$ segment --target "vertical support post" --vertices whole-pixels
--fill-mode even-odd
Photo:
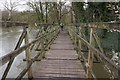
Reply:
[[[41,33],[42,35],[44,31],[42,27],[37,34],[36,38],[41,37]],[[40,41],[38,42],[37,43],[36,50],[39,50],[39,46],[41,45],[41,41]],[[43,32],[42,33],[42,31],[43,31]]]
[[[74,30],[74,26],[70,26],[72,27],[68,27],[69,32],[71,39],[74,45],[74,32],[73,33]],[[73,31],[71,31],[72,29]]]
[[[73,25],[73,17],[72,8],[71,11],[71,22]]]
[[[47,45],[48,41],[48,37],[50,36],[46,36],[45,39],[45,45]],[[49,32],[49,25],[46,24],[47,27],[46,34]]]
[[[91,70],[93,66],[93,63],[94,55],[91,49],[89,47],[88,59],[88,63],[87,74],[87,78],[91,78],[89,79],[93,78],[90,68]],[[94,41],[93,34],[94,30],[95,29],[91,28],[90,35],[90,45],[94,45]]]
[[[29,47],[25,50],[26,56],[26,62],[27,66],[29,66],[30,60],[30,47]],[[32,74],[32,70],[31,67],[28,71],[28,78],[31,79],[33,78]],[[25,44],[28,44],[29,43],[28,36],[28,32],[25,37]],[[27,31],[27,27],[25,27],[26,32]]]
[[[76,50],[79,55],[79,50],[78,52],[79,48],[79,40],[77,36],[78,35],[75,35],[76,39],[75,43],[76,41]],[[76,33],[79,34],[79,27],[80,26],[76,25]]]
[[[45,41],[46,39],[45,38],[46,36],[42,38],[41,41],[41,46],[42,58],[45,58],[45,52],[44,54],[45,50]],[[45,34],[46,34],[46,33],[45,32]],[[40,59],[41,59],[41,58],[40,57]]]
[[[81,39],[78,40],[79,50],[78,48],[79,52],[78,55],[78,59],[80,59],[81,55],[80,57],[82,45]],[[81,27],[80,25],[79,32],[80,37],[82,37],[81,31]]]
[[[101,52],[104,53],[103,49],[100,42],[100,38],[96,35],[98,34],[93,34],[96,41]]]
[[[73,37],[74,47],[76,50],[76,33],[75,35],[76,31],[76,26],[74,26],[73,29],[75,33],[73,33]]]
[[[68,27],[68,30],[71,40],[73,40],[73,34],[70,29],[72,29],[72,27]]]
[[[96,42],[101,52],[105,54],[100,42],[100,38],[98,37],[96,33],[93,34],[93,35]],[[101,59],[99,55],[94,56],[96,57],[96,60],[98,60],[98,56],[101,61]]]
[[[49,34],[47,37],[47,42],[50,42],[52,39],[51,35],[52,37],[52,34]],[[51,25],[50,24],[49,29],[48,31],[51,32],[51,28],[55,26]],[[48,50],[50,49],[50,45],[51,45],[50,43],[47,47],[47,51]]]

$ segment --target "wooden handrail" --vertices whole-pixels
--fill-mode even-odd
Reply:
[[[25,22],[15,21],[0,21],[0,23],[23,23],[28,25],[29,24]]]
[[[72,27],[67,27],[67,29],[71,37],[71,38],[73,41],[75,45],[75,47],[78,47],[76,51],[78,50],[78,59],[80,55],[81,57],[84,61],[84,65],[86,66],[84,66],[88,73],[87,76],[87,78],[91,78],[91,77],[95,78],[95,76],[92,70],[92,66],[91,68],[89,64],[88,63],[90,62],[86,61],[86,58],[84,57],[84,53],[79,50],[81,50],[81,46],[80,48],[81,44],[81,42],[88,47],[88,49],[92,51],[92,53],[93,51],[95,55],[99,55],[101,57],[99,57],[101,61],[101,58],[111,66],[109,67],[111,67],[117,71],[120,72],[120,67],[116,65],[115,64],[115,63],[110,60],[110,59],[105,56],[104,51],[103,52],[101,45],[100,47],[100,43],[99,43],[97,38],[96,37],[94,33],[92,33],[93,37],[95,37],[95,40],[97,40],[96,43],[97,41],[97,45],[99,45],[100,51],[94,47],[93,46],[93,45],[88,42],[90,41],[88,41],[83,38],[82,39],[81,31],[80,33],[76,32],[76,29],[80,29],[74,26]],[[77,40],[80,40],[80,44],[78,42],[78,45],[76,45],[76,41],[77,42],[75,38],[74,37],[80,38]],[[95,30],[96,30],[94,26],[92,27],[90,28],[93,28]],[[79,28],[84,28],[83,25]]]
[[[49,34],[54,32],[56,30],[54,30],[52,31],[48,33],[47,33],[41,37],[38,38],[28,44],[21,47],[20,48],[13,51],[4,56],[0,58],[0,63],[2,63],[2,65],[0,65],[1,66],[8,62],[9,61],[14,58],[18,55],[29,47],[33,44],[34,44],[38,41],[45,37],[46,36],[50,35]]]
[[[94,47],[90,45],[90,43],[83,39],[80,35],[76,33],[72,30],[71,30],[76,36],[84,42],[84,44],[85,44],[93,51],[97,53],[108,63],[115,69],[119,71],[120,71],[119,65],[118,67],[108,58],[101,52]]]
[[[3,23],[1,24],[6,26],[11,24],[15,26],[28,26],[28,23],[24,22],[14,21],[0,21],[0,23]]]
[[[23,31],[20,37],[14,50],[18,49],[18,47],[19,49],[21,45],[23,41],[23,40],[27,34],[27,30],[25,26],[23,29]],[[7,66],[2,77],[2,79],[5,79],[12,65],[15,58],[14,58],[12,59],[11,59],[7,65]]]
[[[42,53],[45,54],[41,51],[40,53],[36,55],[32,60],[31,58],[29,65],[20,73],[16,79],[17,80],[22,80],[20,79],[24,76],[31,66],[38,58]],[[59,32],[59,29],[56,34],[53,36],[52,35],[52,40],[51,40],[47,43],[49,44],[45,46],[45,48],[49,46],[48,45],[52,42]],[[45,50],[45,49],[44,48],[44,50]]]

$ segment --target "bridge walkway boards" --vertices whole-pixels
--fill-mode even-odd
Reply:
[[[82,78],[85,78],[85,73],[84,68],[83,68],[81,63],[77,58],[78,56],[76,52],[73,47],[73,45],[66,31],[61,31],[60,33],[54,42],[51,46],[49,52],[48,50],[45,56],[47,57],[45,59],[41,60],[37,66],[35,73],[33,74],[34,76],[32,77],[37,78],[38,78],[42,80],[78,80]]]

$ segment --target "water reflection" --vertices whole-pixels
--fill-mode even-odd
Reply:
[[[9,52],[13,50],[14,50],[16,44],[19,38],[20,34],[22,31],[22,27],[13,27],[11,28],[2,28],[2,34],[0,36],[1,40],[0,38],[0,43],[2,48],[0,48],[0,52],[1,56],[0,57],[3,56]],[[10,30],[9,31],[9,29],[10,29]]]
[[[15,46],[16,45],[21,33],[23,29],[23,28],[19,26],[20,27],[12,27],[6,28],[2,28],[2,32],[0,32],[0,45],[1,43],[0,52],[0,57],[5,55],[10,52],[14,50]],[[26,54],[23,53],[21,54],[15,58],[14,62],[11,69],[10,70],[10,71],[7,77],[9,78],[13,78],[17,77],[18,74],[25,68],[25,64],[22,60],[25,56],[24,55]],[[5,69],[6,65],[5,65],[1,67],[0,70],[0,75],[1,73],[0,78],[1,78]],[[23,43],[22,44],[23,46]]]
[[[0,57],[5,55],[10,52],[13,51],[22,32],[23,31],[23,27],[21,26],[17,27],[11,27],[7,28],[3,27],[0,27],[1,31],[0,32],[0,45],[1,43],[0,50]],[[24,52],[20,54],[15,58],[14,63],[13,63],[11,68],[8,74],[7,78],[15,78],[19,75],[22,70],[23,72],[23,70],[26,66],[26,62],[23,61],[24,58],[25,60],[25,52]],[[29,36],[28,34],[29,40],[30,43],[34,38],[35,40],[36,34],[38,30],[37,28],[32,27],[32,30],[30,27],[28,30],[28,32]],[[7,65],[6,63],[4,66],[0,67],[0,80],[2,76],[4,71],[5,71],[5,69]],[[21,46],[25,45],[24,44],[24,40],[22,44]],[[29,33],[30,28],[31,29],[31,30]],[[23,77],[27,77],[26,75]]]

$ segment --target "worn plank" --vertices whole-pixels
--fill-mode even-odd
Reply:
[[[39,63],[37,66],[39,66],[36,69],[35,73],[34,74],[34,78],[38,78],[44,80],[44,79],[46,80],[48,79],[51,80],[49,79],[54,80],[66,80],[64,79],[69,80],[67,79],[72,80],[77,80],[81,78],[85,78],[85,72],[81,63],[77,58],[78,56],[76,52],[73,47],[72,42],[70,40],[69,35],[68,37],[67,32],[63,31],[61,31],[61,32],[58,36],[57,38],[51,46],[50,50],[47,52],[45,56],[47,57],[40,62]]]

